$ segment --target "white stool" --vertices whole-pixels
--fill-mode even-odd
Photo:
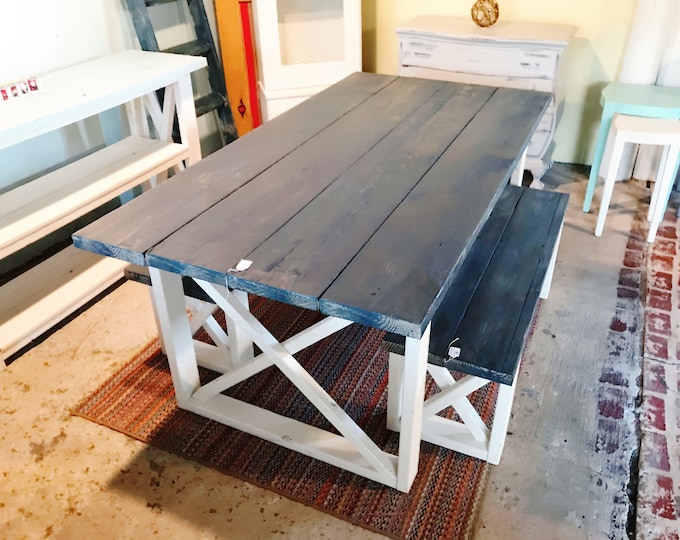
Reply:
[[[650,203],[650,208],[647,218],[650,224],[647,242],[653,242],[659,225],[662,220],[673,183],[680,153],[680,120],[664,118],[651,118],[616,114],[612,120],[609,135],[609,142],[612,146],[611,156],[605,177],[602,200],[595,231],[596,236],[601,236],[625,143],[663,145],[663,151]]]

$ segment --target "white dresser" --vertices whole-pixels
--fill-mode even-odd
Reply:
[[[564,52],[574,32],[574,27],[561,25],[500,21],[488,28],[480,28],[469,18],[434,16],[421,16],[395,29],[399,39],[399,75],[461,82],[465,83],[537,90],[551,93],[553,98],[528,146],[526,167],[533,175],[535,187],[541,187],[540,178],[552,164],[553,136],[563,108],[564,82],[562,71]]]

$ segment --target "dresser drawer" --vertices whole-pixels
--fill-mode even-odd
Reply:
[[[514,44],[506,46],[496,43],[454,43],[414,38],[405,38],[401,44],[401,66],[414,66],[481,75],[490,75],[506,77],[555,79],[559,54],[554,50],[534,48],[529,45]]]
[[[541,91],[555,94],[556,88],[556,81],[553,79],[539,78],[533,77],[529,78],[525,78],[490,75],[482,75],[458,72],[456,71],[445,71],[432,68],[416,66],[406,66],[400,65],[398,75],[403,76],[447,81],[478,85]]]

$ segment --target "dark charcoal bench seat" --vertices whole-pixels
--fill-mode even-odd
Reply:
[[[428,369],[441,391],[425,401],[423,419],[423,439],[497,464],[503,448],[519,364],[539,298],[547,298],[568,197],[564,194],[507,186],[465,259],[460,271],[432,320],[428,364]],[[396,398],[401,379],[404,345],[404,337],[388,334],[385,339],[385,346],[390,352],[390,383],[388,405],[388,426],[398,431],[400,411]],[[488,429],[465,396],[491,382],[500,383],[492,427]],[[436,414],[450,406],[455,409],[462,421],[447,420]],[[451,371],[466,374],[455,381]]]

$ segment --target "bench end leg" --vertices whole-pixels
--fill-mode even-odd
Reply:
[[[554,270],[556,263],[558,248],[560,241],[563,228],[563,223],[562,223],[551,255],[551,259],[546,272],[542,285],[541,290],[539,294],[540,298],[544,300],[548,298],[551,286]]]
[[[487,461],[492,464],[499,465],[507,434],[507,430],[511,414],[511,410],[515,387],[516,382],[511,386],[503,384],[499,384],[498,394],[492,426],[490,432]]]

